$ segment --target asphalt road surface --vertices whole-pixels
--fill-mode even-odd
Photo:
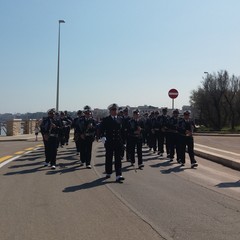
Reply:
[[[10,143],[0,143],[0,157],[3,157],[4,147],[8,156],[14,156],[18,153],[17,159],[0,168],[0,224],[1,240],[7,240],[70,239],[74,240],[103,239],[186,239],[196,240],[200,239],[223,240],[239,239],[240,231],[240,176],[239,172],[200,158],[196,158],[199,164],[198,169],[191,169],[188,157],[186,167],[180,167],[176,162],[170,163],[166,158],[160,159],[146,148],[143,148],[145,165],[144,170],[133,169],[128,162],[123,161],[123,174],[126,179],[123,184],[116,183],[114,174],[106,181],[104,177],[104,158],[105,152],[102,143],[94,143],[92,166],[91,170],[79,166],[79,158],[76,154],[73,141],[69,146],[59,149],[58,156],[58,165],[56,171],[43,166],[44,156],[43,148],[37,145],[40,143],[27,142],[20,147],[18,143],[12,142]],[[23,155],[19,154],[23,150]]]

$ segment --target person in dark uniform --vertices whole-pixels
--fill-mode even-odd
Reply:
[[[130,157],[132,166],[134,166],[135,162],[135,149],[137,149],[138,165],[139,169],[141,169],[145,166],[143,165],[142,150],[142,146],[143,138],[142,136],[143,122],[139,121],[139,110],[134,110],[133,113],[133,118],[129,120],[128,125],[128,135],[129,141]]]
[[[188,151],[188,152],[191,164],[191,168],[197,167],[198,165],[198,164],[195,159],[194,150],[194,146],[193,133],[195,126],[193,122],[190,118],[190,112],[185,110],[183,118],[179,123],[180,142],[181,144],[180,151],[181,157],[181,166],[184,166],[185,164],[185,158],[186,146]]]
[[[84,110],[84,116],[79,119],[76,129],[76,133],[80,136],[79,139],[79,143],[80,157],[81,165],[86,164],[86,168],[91,169],[91,164],[92,148],[92,144],[95,138],[96,132],[96,121],[92,118],[91,111],[91,107],[85,105]]]
[[[148,113],[144,113],[140,120],[142,123],[144,127],[143,127],[142,131],[143,141],[143,145],[148,144],[148,140],[146,139],[148,139],[147,135],[146,124],[148,117]]]
[[[57,148],[58,137],[59,129],[61,128],[61,124],[59,120],[53,117],[55,112],[54,109],[50,109],[48,112],[48,116],[45,121],[43,126],[42,127],[42,132],[45,143],[45,151],[46,155],[45,166],[48,166],[50,163],[51,168],[54,169],[56,168],[56,164]]]
[[[124,146],[126,153],[126,159],[129,163],[131,161],[130,158],[130,154],[129,141],[127,131],[128,127],[128,123],[130,119],[128,107],[125,107],[123,110],[122,124],[123,128],[123,140]],[[124,152],[123,150],[123,154],[124,156]],[[124,157],[123,155],[122,157]]]
[[[180,163],[180,137],[178,132],[178,128],[180,119],[179,117],[179,113],[178,109],[175,109],[173,112],[173,116],[169,119],[168,128],[169,139],[170,157],[170,162],[172,162],[174,158],[175,152],[176,149],[177,162]]]
[[[122,117],[123,119],[124,115],[122,107],[119,107],[118,111],[118,115],[121,119]]]
[[[67,115],[66,116],[67,112],[68,111],[63,112],[60,112],[60,119],[62,123],[62,128],[60,132],[60,145],[62,148],[65,144],[68,145],[69,140],[69,136],[72,123],[72,119]]]
[[[152,125],[153,123],[154,137],[154,152],[156,152],[156,147],[158,150],[159,153],[160,143],[160,117],[159,119],[160,115],[159,111],[155,111],[154,114],[153,122]]]
[[[55,112],[54,117],[57,121],[60,121],[61,125],[61,127],[59,129],[57,143],[57,148],[59,148],[60,143],[61,139],[62,127],[63,129],[61,119],[59,112]]]
[[[65,115],[63,111],[61,111],[58,117],[61,123],[61,127],[62,126],[60,130],[59,131],[58,137],[60,146],[62,147],[64,146],[66,141],[65,140],[65,130],[67,126],[67,121],[65,117]]]
[[[116,176],[116,182],[123,183],[121,182],[125,179],[122,175],[122,165],[121,158],[122,150],[124,146],[123,143],[122,134],[123,128],[121,119],[117,117],[117,113],[118,105],[114,103],[115,104],[111,104],[108,108],[110,112],[110,115],[104,118],[101,123],[100,126],[100,132],[101,136],[106,138],[105,145],[106,153],[105,162],[105,166],[106,178],[110,178],[113,171],[112,169],[113,161],[113,155],[115,161],[114,161]]]
[[[78,132],[79,126],[80,121],[81,121],[82,116],[82,112],[83,111],[79,110],[77,112],[77,117],[73,119],[72,128],[73,126],[74,132],[74,140],[76,147],[77,155],[80,155],[80,136]]]
[[[165,145],[166,152],[167,154],[167,158],[170,158],[169,138],[168,133],[168,122],[170,117],[167,114],[167,108],[163,108],[162,110],[162,114],[163,115],[159,116],[160,120],[160,126],[161,130],[160,131],[159,144],[158,155],[159,153],[160,157],[163,157],[164,149],[164,143]]]
[[[70,136],[70,132],[73,120],[66,110],[65,109],[64,113],[67,124],[66,124],[64,132],[65,136],[65,144],[68,145]]]
[[[126,131],[123,131],[122,133],[122,137],[124,144],[124,148],[122,150],[121,157],[122,161],[124,159],[124,155],[126,148],[127,135]],[[124,119],[124,115],[123,108],[121,107],[118,108],[118,113],[117,115],[118,117],[121,121],[124,127],[125,122]]]
[[[152,148],[155,153],[157,148],[156,143],[156,136],[155,132],[156,122],[155,113],[153,110],[150,114],[149,118],[147,120],[146,124],[146,128],[148,136],[148,140],[149,152],[150,150],[151,152]]]
[[[45,155],[45,159],[47,155],[46,150],[46,141],[44,137],[45,132],[45,128],[47,121],[48,117],[46,117],[45,116],[41,119],[40,126],[40,132],[42,136],[44,147]],[[45,161],[44,165],[48,165],[47,161],[46,163],[46,158]],[[50,115],[50,109],[48,112],[48,116]]]

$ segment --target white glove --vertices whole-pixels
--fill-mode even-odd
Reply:
[[[105,144],[106,140],[106,137],[103,137],[100,139],[103,144]]]

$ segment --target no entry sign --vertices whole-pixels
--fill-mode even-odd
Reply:
[[[170,89],[168,93],[169,97],[173,99],[177,98],[178,95],[178,91],[175,89]]]

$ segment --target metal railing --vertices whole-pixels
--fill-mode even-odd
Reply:
[[[6,135],[7,133],[6,122],[0,122],[0,135]]]

